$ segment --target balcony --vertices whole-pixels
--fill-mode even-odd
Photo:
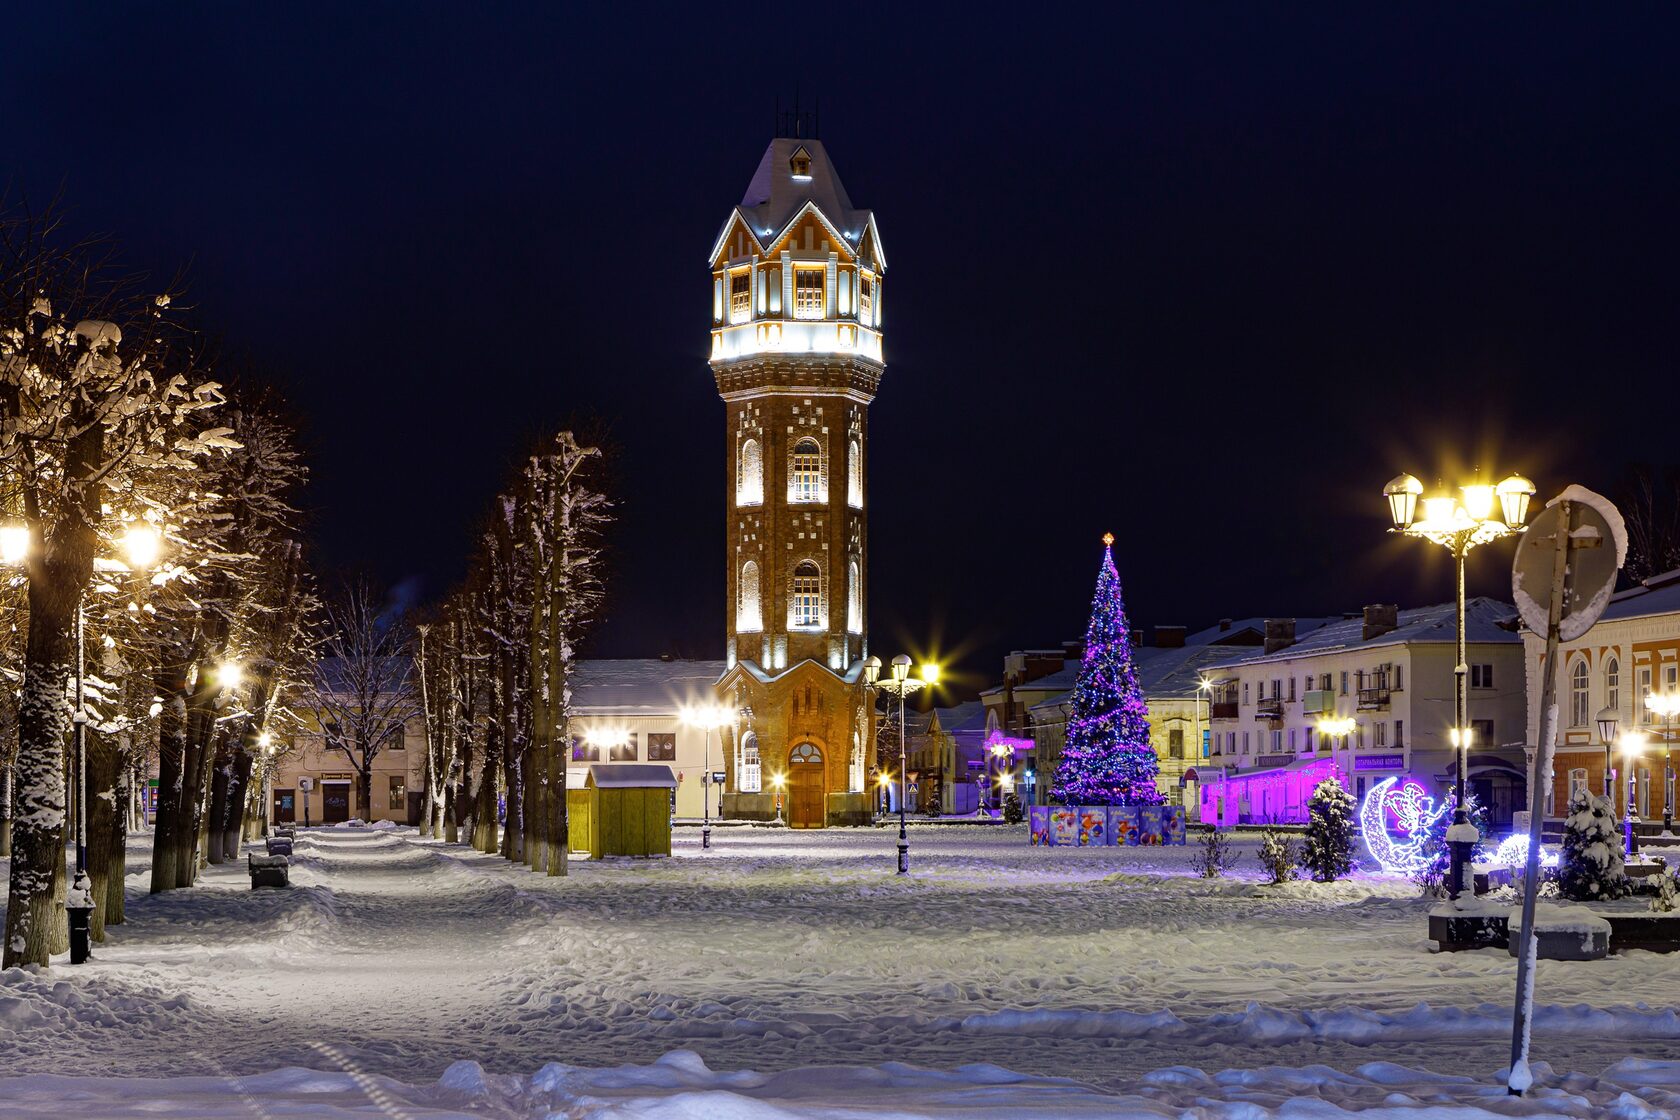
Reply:
[[[1336,698],[1334,690],[1307,690],[1303,696],[1303,714],[1308,715],[1334,714],[1336,709]]]
[[[1210,719],[1216,720],[1223,719],[1238,719],[1238,703],[1234,701],[1217,701],[1210,704]]]
[[[1258,700],[1256,704],[1256,718],[1264,720],[1275,721],[1284,719],[1284,701],[1280,698],[1275,697]]]
[[[1387,710],[1390,705],[1390,690],[1387,686],[1358,689],[1357,707],[1358,711],[1370,711]]]

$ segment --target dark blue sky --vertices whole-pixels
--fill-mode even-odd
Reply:
[[[188,263],[199,321],[269,372],[308,421],[314,524],[322,561],[440,592],[461,573],[472,525],[528,440],[574,413],[608,421],[618,454],[613,600],[593,653],[718,655],[722,634],[723,416],[707,367],[708,247],[771,135],[775,97],[822,97],[822,135],[855,203],[876,209],[889,257],[886,382],[872,412],[872,643],[877,652],[956,650],[979,679],[1006,648],[1054,643],[1082,628],[1104,531],[1112,529],[1133,622],[1203,624],[1224,615],[1329,613],[1385,598],[1416,604],[1449,596],[1446,559],[1385,535],[1380,485],[1403,466],[1427,479],[1456,460],[1530,472],[1548,494],[1571,479],[1610,489],[1628,459],[1675,459],[1664,420],[1675,367],[1677,145],[1673,20],[1659,7],[1561,13],[1543,6],[1119,8],[859,6],[826,22],[802,7],[351,6],[139,5],[11,12],[0,45],[0,174],[37,199],[62,185],[77,228],[114,232],[133,262],[167,274]],[[1473,590],[1507,594],[1508,545],[1478,559]]]

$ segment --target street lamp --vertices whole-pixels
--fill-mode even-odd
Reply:
[[[1624,820],[1624,850],[1627,855],[1638,854],[1637,835],[1633,827],[1633,822],[1637,812],[1636,796],[1635,759],[1642,753],[1648,744],[1649,736],[1642,731],[1630,730],[1622,734],[1619,740],[1624,757],[1626,809]]]
[[[1646,698],[1646,707],[1662,717],[1663,741],[1665,755],[1664,836],[1669,838],[1672,834],[1674,807],[1674,777],[1672,763],[1671,723],[1674,717],[1680,714],[1680,692],[1652,695]]]
[[[780,826],[784,824],[782,813],[783,803],[783,795],[786,779],[785,774],[778,773],[772,776],[772,784],[775,790],[775,809],[776,813],[774,824]]]
[[[1605,753],[1603,780],[1603,795],[1613,800],[1613,768],[1612,753],[1619,724],[1619,712],[1613,708],[1604,708],[1599,711],[1595,720]]]
[[[908,749],[906,729],[906,702],[908,694],[923,687],[930,687],[938,682],[940,669],[932,662],[922,665],[918,676],[911,676],[912,658],[901,653],[892,659],[889,680],[880,677],[881,663],[874,655],[864,661],[864,677],[867,685],[874,688],[883,688],[897,695],[900,701],[899,738],[899,812],[900,819],[897,874],[908,873],[907,800]],[[882,788],[890,788],[889,776],[882,773]]]
[[[1348,737],[1355,731],[1357,724],[1355,718],[1345,717],[1323,716],[1317,722],[1317,728],[1321,737],[1329,737],[1332,741],[1331,753],[1334,760],[1334,741],[1338,738],[1342,740],[1342,748],[1346,749]],[[1352,770],[1351,763],[1347,769]]]
[[[709,850],[711,830],[709,806],[709,791],[712,777],[709,760],[709,747],[711,731],[728,725],[733,720],[733,714],[729,709],[716,705],[701,705],[682,708],[681,719],[685,725],[703,729],[703,770],[702,781],[703,809],[702,850]]]
[[[1455,562],[1457,639],[1456,643],[1454,729],[1469,728],[1466,636],[1465,559],[1470,549],[1522,531],[1529,501],[1536,490],[1531,481],[1513,473],[1495,486],[1476,483],[1460,487],[1460,499],[1443,490],[1422,499],[1424,518],[1415,517],[1424,485],[1411,474],[1400,474],[1383,488],[1395,532],[1427,540],[1449,549]],[[1450,896],[1456,900],[1465,890],[1464,869],[1474,845],[1466,804],[1467,750],[1456,750],[1455,821],[1447,836],[1452,859],[1448,883]]]

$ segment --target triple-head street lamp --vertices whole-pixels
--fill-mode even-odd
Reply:
[[[1455,561],[1457,631],[1453,736],[1456,759],[1454,823],[1447,836],[1452,859],[1448,881],[1450,897],[1457,899],[1465,888],[1464,868],[1479,837],[1470,823],[1466,803],[1467,749],[1458,748],[1460,739],[1467,744],[1470,727],[1468,712],[1465,583],[1465,559],[1470,549],[1522,531],[1535,486],[1530,480],[1514,473],[1494,486],[1476,483],[1459,487],[1459,497],[1442,488],[1425,497],[1423,484],[1411,474],[1401,474],[1383,488],[1396,532],[1424,539],[1448,548]],[[1416,518],[1421,498],[1424,517]]]
[[[879,658],[872,655],[864,662],[864,677],[866,685],[872,688],[883,688],[897,695],[900,701],[899,740],[899,808],[900,824],[898,840],[898,874],[908,874],[907,820],[906,816],[908,753],[905,726],[906,695],[924,686],[930,687],[938,682],[939,666],[931,662],[921,666],[920,679],[911,677],[912,658],[901,653],[892,660],[890,680],[881,680],[880,673],[882,664]],[[890,776],[883,771],[882,786],[890,785]]]

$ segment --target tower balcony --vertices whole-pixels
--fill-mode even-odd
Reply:
[[[710,360],[723,361],[769,353],[858,355],[884,365],[880,331],[853,321],[839,320],[788,320],[774,319],[713,327]]]

